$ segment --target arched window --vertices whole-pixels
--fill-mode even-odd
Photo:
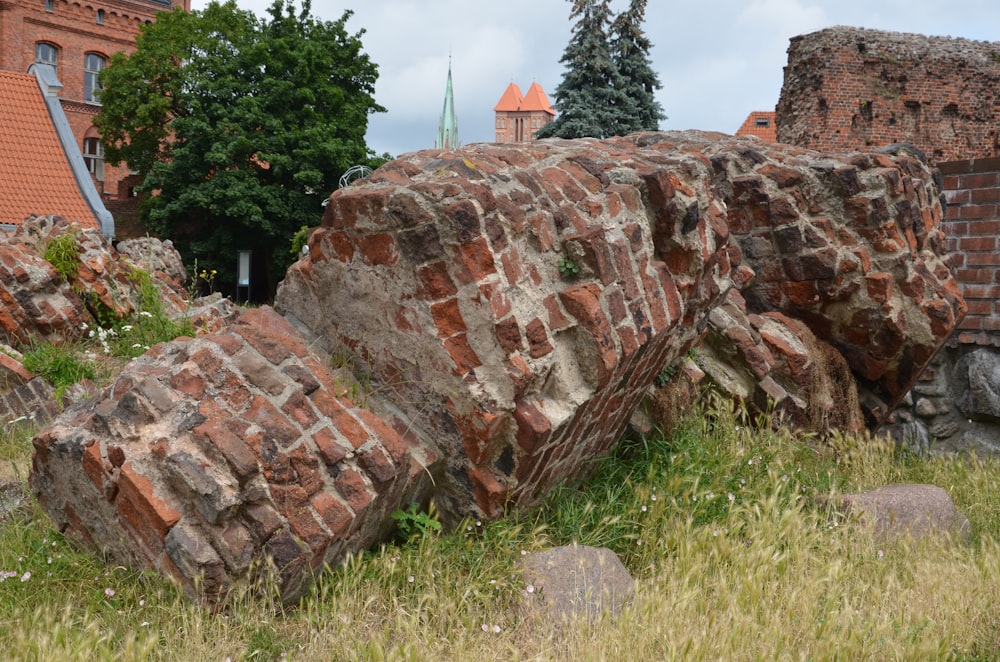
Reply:
[[[106,60],[103,56],[96,53],[87,53],[85,56],[84,68],[85,72],[85,101],[97,103],[99,100],[100,89],[99,76],[100,71],[104,69],[106,65]]]
[[[58,60],[58,49],[51,44],[43,42],[37,42],[35,48],[35,62],[50,65],[58,72],[57,66]]]
[[[96,134],[92,134],[84,138],[82,154],[89,171],[96,181],[104,181],[104,153],[103,146]]]
[[[96,13],[96,23],[99,25],[104,25],[105,13],[104,9],[98,9]]]

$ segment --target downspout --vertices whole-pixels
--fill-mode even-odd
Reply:
[[[78,188],[98,223],[101,234],[109,240],[114,240],[115,228],[113,216],[105,207],[92,179],[62,107],[59,97],[62,87],[52,66],[47,64],[35,63],[28,67],[28,74],[34,74],[62,148],[72,172]]]

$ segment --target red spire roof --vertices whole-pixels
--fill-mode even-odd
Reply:
[[[515,83],[511,82],[506,89],[503,95],[493,110],[496,112],[515,112],[519,110],[524,98],[519,88]]]
[[[533,82],[524,98],[520,108],[523,111],[543,111],[554,116],[555,112],[550,103],[544,91],[537,82]]]
[[[34,75],[0,70],[0,97],[4,103],[4,109],[0,116],[0,180],[3,184],[3,192],[0,196],[0,223],[17,225],[33,214],[56,214],[91,227],[99,227],[98,221],[77,185]]]

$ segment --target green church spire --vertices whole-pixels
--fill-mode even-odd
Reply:
[[[449,57],[449,65],[444,105],[439,125],[435,147],[440,149],[455,148],[461,145],[458,135],[458,124],[454,106],[452,83],[451,63]]]

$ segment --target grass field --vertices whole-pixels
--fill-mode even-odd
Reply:
[[[0,525],[0,649],[7,660],[55,660],[517,660],[1000,660],[1000,465],[994,460],[913,457],[877,440],[834,437],[824,442],[779,431],[757,430],[722,402],[699,408],[674,434],[624,442],[614,456],[601,460],[588,482],[553,493],[543,504],[490,523],[467,522],[448,534],[429,533],[357,556],[317,577],[313,591],[293,609],[282,609],[263,586],[264,597],[236,597],[227,612],[213,615],[183,600],[157,577],[110,565],[77,550],[55,532],[45,515],[33,509]],[[533,619],[517,608],[525,588],[516,564],[524,553],[573,542],[615,550],[638,582],[635,598],[617,618],[565,626]],[[946,489],[974,526],[970,545],[946,541],[877,543],[865,530],[818,505],[818,496],[903,482],[931,483]],[[24,478],[29,463],[30,429],[10,429],[0,440],[0,459],[6,473]]]

